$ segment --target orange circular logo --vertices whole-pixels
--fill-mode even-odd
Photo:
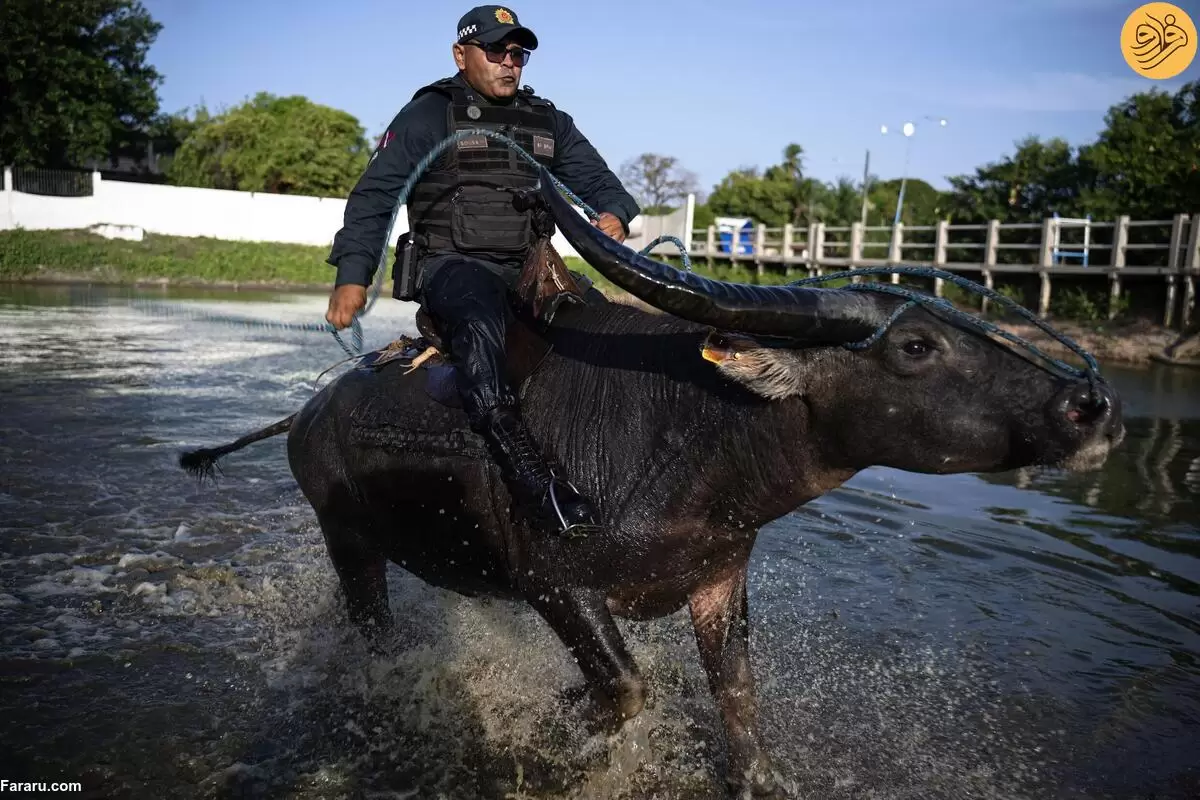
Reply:
[[[1150,2],[1139,7],[1126,18],[1120,34],[1121,51],[1128,65],[1139,75],[1156,80],[1169,79],[1179,74],[1191,64],[1197,54],[1197,28],[1190,16],[1177,6],[1166,2]]]
[[[507,10],[503,8],[498,8],[495,12],[495,16],[498,22],[502,24],[514,24],[514,19],[511,13]]]

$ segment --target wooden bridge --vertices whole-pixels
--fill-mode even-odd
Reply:
[[[704,260],[711,269],[722,263],[752,269],[761,277],[769,271],[794,276],[799,269],[813,276],[835,271],[894,266],[927,266],[963,274],[993,289],[995,276],[1004,274],[1037,275],[1040,280],[1036,312],[1043,318],[1049,314],[1053,281],[1056,277],[1095,278],[1108,283],[1108,318],[1114,318],[1120,307],[1123,279],[1160,277],[1166,284],[1162,324],[1187,326],[1195,313],[1197,280],[1200,276],[1200,214],[1178,214],[1168,220],[1132,220],[1126,215],[1111,221],[1046,219],[1039,223],[950,224],[943,220],[934,226],[871,226],[829,227],[824,224],[772,228],[761,225],[723,232],[716,225],[694,231],[688,250],[695,261]],[[943,280],[934,280],[934,294],[943,296]],[[654,252],[669,255],[672,248],[660,247]],[[899,283],[900,275],[892,275],[892,283]]]

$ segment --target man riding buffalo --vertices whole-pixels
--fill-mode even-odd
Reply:
[[[462,74],[422,91],[397,119],[352,198],[331,259],[339,269],[329,320],[344,327],[361,305],[398,185],[448,128],[507,125],[544,166],[530,173],[482,141],[460,147],[430,172],[409,204],[424,283],[417,293],[456,357],[464,410],[446,401],[431,370],[361,363],[324,387],[295,414],[227,445],[184,453],[180,466],[206,475],[221,457],[260,440],[287,432],[288,463],[321,528],[351,622],[376,644],[397,640],[387,592],[389,561],[431,585],[468,595],[523,600],[537,611],[572,655],[603,713],[619,723],[638,714],[645,704],[647,683],[625,643],[617,618],[650,620],[687,608],[726,740],[726,777],[734,793],[782,796],[757,723],[757,699],[749,648],[748,567],[759,529],[875,466],[938,474],[1005,471],[1036,464],[1079,471],[1099,468],[1125,437],[1121,400],[1090,363],[1086,372],[996,342],[986,327],[946,305],[898,296],[870,285],[838,289],[730,284],[673,269],[624,247],[615,222],[627,222],[637,210],[609,173],[579,155],[594,153],[559,111],[516,87],[514,51],[536,43],[509,11],[489,6],[465,16],[455,52]],[[496,187],[536,185],[545,213],[589,265],[656,311],[618,303],[577,304],[536,333],[548,349],[521,380],[521,416],[500,368],[510,312],[506,299],[524,250],[524,219]],[[514,523],[497,471],[525,504],[549,516],[546,486],[561,490],[569,523],[600,522],[596,535],[570,541]],[[590,226],[552,185],[550,170],[617,220]],[[566,470],[595,506],[549,476],[541,452]],[[475,87],[494,87],[485,77],[511,77],[508,103]],[[499,63],[481,49],[505,40]]]
[[[408,203],[410,259],[394,292],[397,299],[418,301],[456,365],[457,388],[472,429],[483,437],[519,510],[539,529],[553,533],[579,533],[594,527],[598,518],[591,500],[579,494],[564,474],[551,470],[522,418],[518,398],[506,371],[505,340],[513,319],[512,296],[530,250],[539,237],[553,232],[553,223],[535,211],[537,170],[504,143],[479,135],[463,139],[447,151],[418,179]],[[366,303],[366,291],[379,261],[387,228],[400,191],[420,160],[450,134],[467,129],[496,130],[509,136],[600,214],[594,225],[617,241],[625,240],[629,223],[641,210],[568,115],[518,82],[539,40],[508,7],[489,5],[473,8],[459,20],[452,52],[458,73],[421,88],[392,121],[348,200],[343,227],[336,235],[328,261],[338,268],[325,320],[338,329],[346,328]]]

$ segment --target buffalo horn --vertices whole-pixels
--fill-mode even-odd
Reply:
[[[558,228],[582,258],[611,282],[658,309],[687,320],[725,330],[780,337],[808,342],[834,344],[861,340],[872,334],[886,319],[887,311],[872,294],[835,289],[739,284],[713,280],[654,261],[609,237],[580,215],[556,187],[548,171],[541,169],[540,188]]]

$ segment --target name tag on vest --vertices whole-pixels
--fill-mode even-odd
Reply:
[[[555,144],[552,138],[534,135],[533,138],[533,148],[535,156],[541,156],[551,158],[554,156]]]
[[[464,138],[458,142],[457,147],[460,150],[465,150],[488,149],[488,138],[483,135],[476,135]]]

